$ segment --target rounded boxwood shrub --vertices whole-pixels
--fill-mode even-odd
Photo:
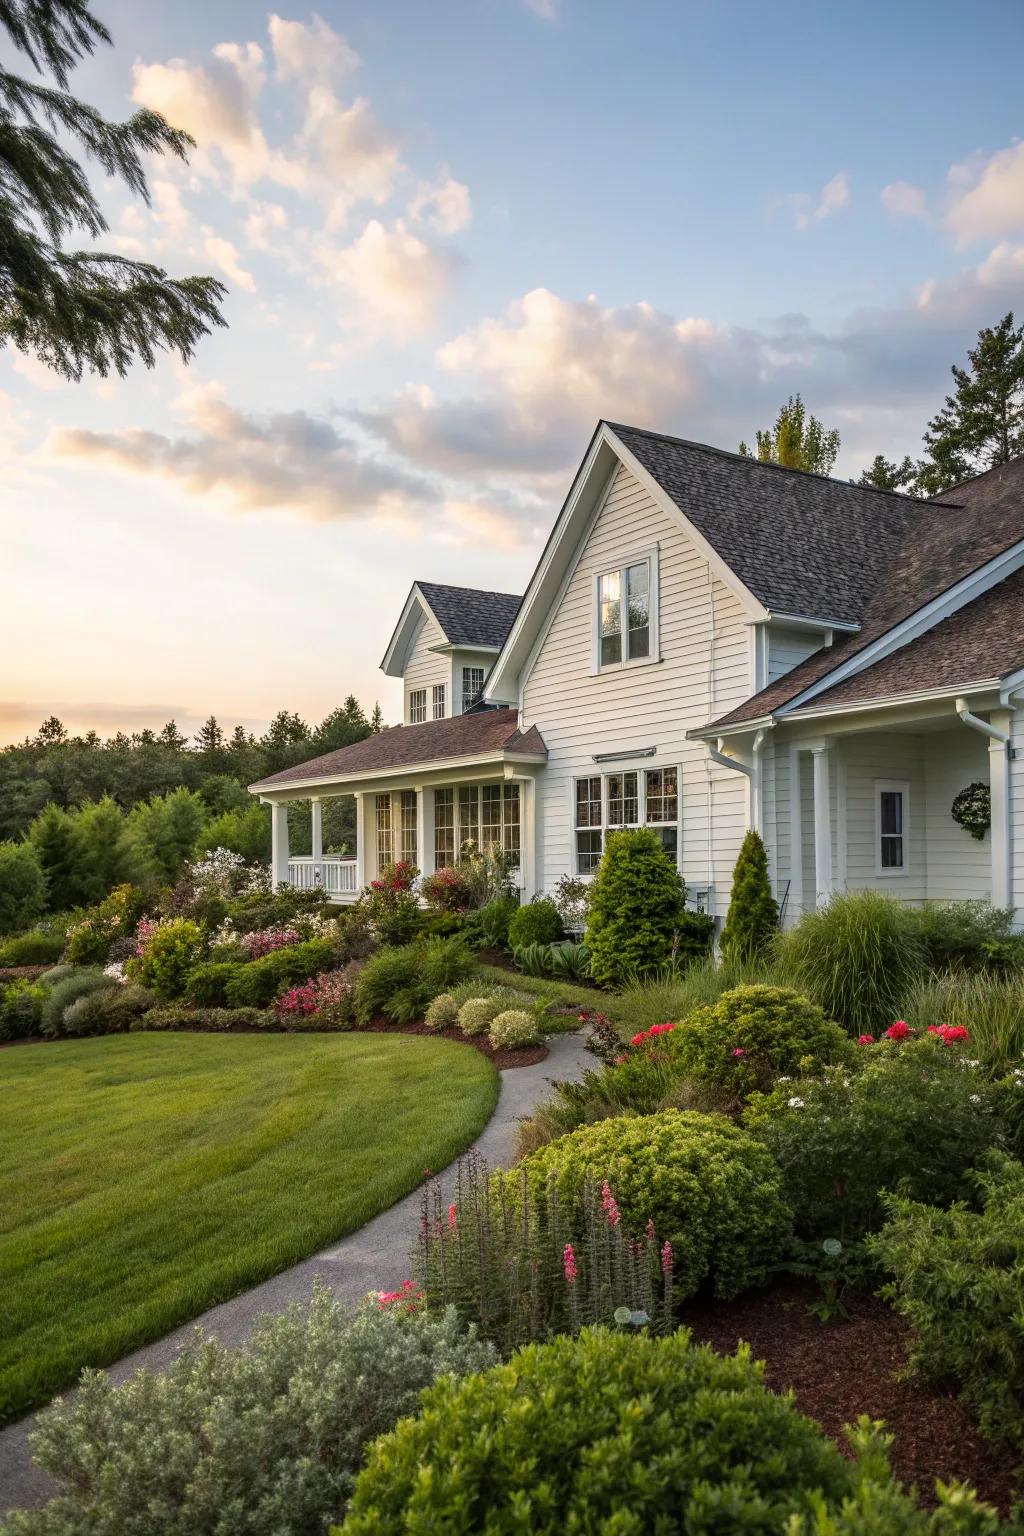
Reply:
[[[674,938],[687,930],[689,919],[700,914],[686,914],[685,889],[674,864],[653,832],[641,827],[608,833],[605,850],[591,886],[585,942],[589,952],[593,979],[601,985],[616,987],[633,976],[653,972],[671,959]]]
[[[98,989],[78,998],[65,1009],[62,1020],[61,1033],[69,1037],[76,1037],[124,1032],[131,1029],[138,1018],[155,1006],[157,1000],[154,994],[142,986],[129,984]]]
[[[228,982],[238,973],[244,961],[216,961],[210,960],[196,965],[189,974],[185,987],[184,997],[187,1003],[203,1006],[226,1006]]]
[[[479,1036],[488,1030],[493,1019],[497,1016],[500,1006],[491,996],[466,999],[459,1009],[457,1019],[458,1027],[465,1036]]]
[[[530,1154],[506,1179],[513,1200],[524,1173],[538,1194],[551,1179],[558,1189],[569,1226],[580,1228],[586,1187],[608,1181],[627,1230],[640,1233],[651,1220],[658,1234],[671,1242],[677,1295],[685,1298],[709,1281],[717,1297],[727,1299],[765,1280],[769,1266],[779,1258],[791,1232],[791,1215],[784,1196],[781,1174],[769,1152],[724,1115],[670,1109],[648,1116],[614,1117],[586,1125]]]
[[[768,1088],[781,1073],[794,1072],[803,1058],[810,1057],[817,1063],[831,1063],[855,1059],[857,1048],[840,1027],[826,1019],[821,1009],[790,988],[746,984],[723,993],[715,1004],[697,1009],[668,1036],[658,1037],[656,1049],[668,1048],[681,1073],[715,1083],[744,1097],[753,1090]]]
[[[745,1346],[732,1358],[691,1343],[687,1329],[663,1338],[590,1329],[519,1350],[507,1363],[461,1381],[443,1379],[423,1394],[421,1409],[371,1446],[345,1519],[335,1536],[385,1536],[442,1530],[449,1536],[486,1532],[599,1533],[684,1532],[693,1536],[739,1530],[773,1536],[817,1504],[834,1510],[854,1488],[855,1472],[820,1429],[795,1409],[792,1398],[769,1393]]]
[[[451,993],[442,993],[433,999],[426,1009],[425,1022],[429,1028],[439,1030],[457,1028],[459,1007],[457,1000]]]
[[[537,943],[548,944],[559,938],[562,932],[561,918],[553,901],[544,897],[517,908],[510,916],[507,929],[507,946],[513,949]]]
[[[540,1038],[536,1018],[530,1013],[521,1009],[505,1010],[494,1017],[490,1025],[489,1034],[490,1044],[496,1049],[515,1049],[536,1044]]]
[[[332,968],[335,956],[333,942],[328,939],[312,939],[303,943],[286,946],[251,962],[232,967],[233,974],[225,979],[224,1000],[229,1007],[267,1007],[281,990]]]
[[[37,930],[8,939],[0,945],[0,967],[15,967],[37,965],[50,965],[59,960],[64,950],[64,940],[62,936]]]
[[[70,973],[47,989],[47,995],[42,1005],[40,1020],[40,1032],[54,1039],[64,1034],[63,1022],[65,1011],[79,999],[99,990],[117,988],[120,984],[104,974],[99,968],[72,968]]]
[[[199,925],[187,918],[179,918],[164,922],[155,927],[145,940],[142,956],[129,963],[133,977],[154,991],[161,1000],[170,1001],[183,995],[190,971],[200,960],[206,948],[206,939]]]

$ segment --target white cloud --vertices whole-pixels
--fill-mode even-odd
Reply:
[[[848,177],[846,171],[839,171],[825,184],[816,198],[808,194],[792,194],[788,199],[797,229],[805,230],[848,205],[850,200]]]
[[[244,48],[234,44],[220,44],[206,65],[175,58],[163,63],[145,64],[137,61],[133,70],[133,100],[160,112],[173,126],[186,130],[196,139],[199,153],[206,158],[217,152],[229,161],[237,175],[247,182],[264,173],[270,155],[257,119],[256,104],[262,85],[262,52],[254,42]]]
[[[244,228],[247,244],[254,250],[267,251],[272,249],[272,237],[279,234],[289,226],[285,210],[281,205],[270,202],[257,202],[247,216]]]
[[[929,215],[926,196],[922,189],[906,181],[896,181],[885,186],[880,193],[882,203],[887,212],[895,217],[927,219]]]
[[[957,243],[961,246],[982,238],[999,238],[1024,231],[1024,140],[1000,150],[986,160],[952,166],[948,178],[951,200],[947,213],[947,223]]]
[[[448,175],[444,180],[439,180],[435,183],[422,182],[410,204],[409,212],[412,220],[425,223],[440,234],[449,235],[457,233],[469,225],[472,219],[472,206],[469,188]]]
[[[252,274],[241,265],[237,249],[231,241],[214,233],[210,228],[203,227],[203,252],[225,275],[236,286],[248,292],[256,291],[256,283]]]
[[[407,229],[401,219],[389,228],[376,219],[370,221],[356,241],[339,251],[322,241],[315,250],[328,278],[346,289],[356,302],[356,323],[368,331],[420,332],[432,323],[455,264],[451,254],[433,247]]]
[[[191,216],[183,203],[180,191],[176,184],[160,178],[152,183],[151,190],[154,218],[163,228],[169,239],[181,241],[187,237],[191,222]]]
[[[296,81],[305,85],[317,83],[323,85],[357,68],[362,60],[343,36],[335,31],[316,13],[309,25],[284,19],[271,13],[268,24],[270,39],[279,78]]]
[[[408,517],[421,508],[428,491],[421,479],[369,457],[325,419],[300,410],[261,416],[241,411],[227,403],[218,384],[188,390],[180,400],[190,430],[178,436],[134,429],[106,433],[80,429],[56,430],[47,441],[47,453],[58,459],[85,461],[135,475],[168,481],[192,497],[210,498],[236,511],[281,510],[319,518]]]
[[[525,0],[527,7],[535,14],[543,20],[553,23],[558,17],[558,0]]]
[[[23,353],[15,350],[11,355],[11,368],[36,388],[48,391],[61,389],[67,382],[64,378],[33,355]],[[0,402],[6,401],[7,397],[0,390]]]
[[[381,129],[367,100],[358,97],[350,106],[344,106],[329,88],[317,87],[309,92],[302,141],[303,150],[335,222],[343,221],[354,203],[364,201],[379,206],[391,196],[398,172],[402,169],[398,144]]]

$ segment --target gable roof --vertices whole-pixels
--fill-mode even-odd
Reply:
[[[307,782],[360,778],[384,770],[395,770],[461,758],[474,758],[480,756],[546,758],[547,750],[540,733],[534,727],[522,733],[518,728],[517,710],[497,709],[461,715],[415,725],[393,727],[348,746],[285,769],[248,787],[254,791]]]
[[[621,424],[606,423],[769,613],[861,624],[880,579],[905,542],[908,532],[934,503],[765,463],[709,446]]]
[[[904,538],[880,576],[874,593],[868,598],[860,631],[821,649],[712,724],[721,728],[768,716],[790,702],[957,585],[1024,540],[1024,458],[987,472],[947,494],[957,496],[957,504],[942,502],[910,503],[917,509]]]
[[[522,596],[418,581],[414,584],[423,595],[449,643],[456,646],[502,647],[521,604]]]

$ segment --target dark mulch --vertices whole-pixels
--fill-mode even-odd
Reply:
[[[498,968],[518,974],[511,955],[506,949],[481,949],[476,952],[476,958],[479,963]]]
[[[54,967],[55,961],[48,964],[0,967],[0,986],[15,980],[23,979],[32,981]]]
[[[732,1303],[691,1307],[682,1318],[696,1338],[725,1353],[733,1353],[741,1340],[748,1342],[755,1358],[765,1361],[767,1384],[776,1391],[793,1388],[799,1409],[817,1421],[847,1451],[842,1427],[864,1413],[885,1420],[887,1430],[895,1436],[892,1457],[894,1473],[905,1485],[915,1484],[923,1502],[933,1504],[935,1479],[968,1481],[979,1494],[1006,1513],[1018,1490],[1022,1465],[984,1440],[954,1393],[911,1379],[896,1379],[907,1357],[908,1327],[881,1299],[867,1294],[847,1301],[851,1319],[821,1323],[805,1310],[815,1288],[788,1280],[765,1292],[744,1296]]]
[[[543,1061],[549,1054],[547,1045],[543,1044],[512,1050],[500,1050],[492,1047],[486,1035],[467,1037],[457,1029],[438,1030],[429,1028],[423,1023],[395,1024],[382,1019],[378,1019],[366,1028],[375,1032],[427,1035],[433,1038],[453,1040],[461,1044],[473,1046],[487,1056],[499,1070],[529,1066]]]

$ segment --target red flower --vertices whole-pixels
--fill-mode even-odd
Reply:
[[[885,1032],[885,1038],[897,1041],[908,1038],[912,1032],[910,1028],[906,1022],[902,1020],[896,1020]]]
[[[874,1035],[867,1033],[859,1035],[857,1043],[861,1046],[868,1045],[874,1043]]]
[[[450,1232],[454,1232],[456,1227],[456,1206],[453,1202],[448,1209],[448,1223]]]
[[[663,1245],[661,1251],[661,1267],[664,1274],[670,1273],[673,1267],[673,1253],[670,1241],[666,1240]]]
[[[566,1243],[563,1252],[563,1266],[566,1282],[570,1286],[575,1283],[577,1276],[577,1269],[574,1249],[572,1243]]]
[[[929,1025],[927,1032],[936,1036],[942,1040],[944,1044],[948,1046],[960,1041],[966,1041],[970,1038],[968,1030],[963,1026],[943,1024],[939,1026]]]
[[[733,1058],[743,1057],[746,1053],[745,1048],[737,1047],[732,1050],[731,1054]]]

